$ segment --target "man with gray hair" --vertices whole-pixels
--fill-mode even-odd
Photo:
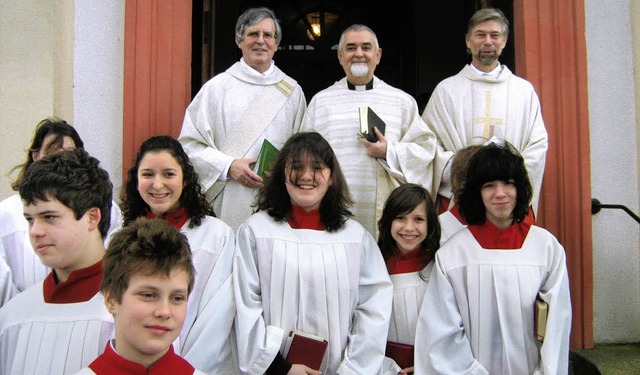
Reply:
[[[235,42],[242,52],[242,58],[223,73],[218,74],[204,85],[187,108],[179,139],[195,168],[208,199],[212,203],[215,214],[235,230],[251,213],[256,191],[263,185],[263,179],[252,170],[265,139],[279,149],[292,134],[297,133],[306,107],[306,101],[303,91],[296,81],[289,77],[274,64],[273,57],[282,38],[281,26],[272,10],[262,7],[248,9],[237,20],[235,31]]]
[[[453,202],[450,180],[450,164],[454,152],[471,145],[483,144],[495,137],[512,143],[522,155],[533,187],[533,213],[537,212],[538,202],[542,181],[548,145],[547,133],[543,122],[539,100],[532,85],[527,81],[514,75],[507,66],[500,64],[499,57],[507,42],[509,31],[509,21],[499,9],[491,8],[484,8],[475,12],[469,21],[466,36],[467,51],[471,56],[471,63],[465,66],[458,74],[444,80],[437,85],[427,104],[422,117],[438,138],[440,144],[446,152],[439,153],[436,162],[438,170],[444,170],[441,184],[438,191],[440,212],[447,209],[449,202]]]
[[[366,25],[356,24],[344,29],[339,42],[337,56],[346,76],[329,87],[317,93],[310,102],[304,117],[301,130],[317,130],[329,143],[335,152],[347,181],[354,202],[352,209],[355,219],[377,238],[377,222],[380,217],[384,203],[393,189],[401,184],[409,182],[419,184],[431,191],[434,184],[431,166],[435,155],[436,137],[420,117],[416,101],[413,97],[401,90],[391,86],[374,75],[375,70],[381,59],[382,49],[374,32]],[[360,131],[360,109],[369,107],[385,124],[385,129],[372,129],[378,140],[370,141],[357,135]]]

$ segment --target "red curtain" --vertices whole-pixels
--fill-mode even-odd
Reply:
[[[124,74],[123,136],[123,174],[127,171],[132,163],[140,144],[150,136],[167,134],[178,137],[186,108],[191,100],[190,88],[191,82],[191,56],[192,2],[188,0],[126,0],[125,7]]]
[[[588,109],[584,0],[514,0],[514,31],[517,73],[533,83],[540,98],[543,116],[549,136],[549,145],[539,211],[539,223],[555,235],[566,249],[573,308],[573,322],[571,338],[571,349],[588,349],[593,347],[593,273],[591,207],[590,156]]]

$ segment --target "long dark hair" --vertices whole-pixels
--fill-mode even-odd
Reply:
[[[314,162],[321,163],[330,169],[332,182],[321,202],[319,210],[321,219],[328,231],[335,231],[343,227],[348,217],[352,216],[348,208],[352,203],[346,181],[333,150],[327,141],[319,134],[315,132],[301,132],[290,137],[282,148],[276,160],[272,173],[258,193],[257,202],[257,210],[264,210],[277,221],[286,221],[292,213],[291,200],[285,185],[287,179],[292,176],[286,176],[286,168],[296,160],[307,158]]]
[[[481,193],[482,187],[486,182],[496,181],[513,182],[517,192],[516,204],[513,213],[513,219],[517,222],[521,222],[527,215],[533,193],[523,158],[513,145],[506,143],[502,145],[491,143],[477,151],[469,162],[465,184],[458,201],[459,212],[469,225],[482,224],[486,221],[486,210]]]
[[[125,226],[139,217],[145,215],[150,208],[138,192],[138,170],[142,159],[147,153],[165,151],[171,154],[182,168],[184,186],[179,200],[180,206],[186,208],[190,220],[189,227],[199,226],[206,215],[214,216],[213,211],[203,192],[196,172],[186,153],[179,142],[171,136],[163,135],[152,137],[143,142],[136,156],[135,163],[127,172],[127,178],[121,192],[121,209]]]
[[[425,267],[430,261],[434,259],[436,252],[440,246],[441,228],[435,206],[427,190],[418,184],[408,183],[400,186],[393,190],[387,199],[380,219],[378,223],[379,234],[378,239],[378,245],[385,261],[398,253],[397,243],[393,238],[391,232],[392,222],[400,215],[407,214],[414,210],[417,206],[424,202],[426,204],[427,234],[425,239],[421,244],[422,253],[421,260],[422,267]]]
[[[37,126],[30,146],[27,152],[27,156],[25,162],[12,168],[11,171],[19,170],[19,174],[11,186],[14,191],[18,191],[20,184],[24,177],[26,170],[34,161],[33,155],[41,150],[45,138],[50,135],[55,136],[51,143],[47,146],[47,155],[52,150],[62,148],[65,136],[72,139],[75,147],[80,149],[84,148],[84,144],[77,131],[65,121],[56,117],[49,117],[39,122]]]

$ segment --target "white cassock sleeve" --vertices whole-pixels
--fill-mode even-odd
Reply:
[[[220,177],[227,169],[234,158],[219,150],[216,144],[217,132],[225,126],[219,123],[222,119],[215,111],[220,111],[220,104],[216,97],[221,94],[216,92],[215,82],[219,80],[215,78],[206,83],[194,98],[186,110],[180,134],[178,139],[183,146],[198,175],[204,191],[208,190]]]
[[[187,235],[193,250],[197,250],[194,256],[194,265],[196,269],[196,278],[206,278],[203,289],[193,290],[190,298],[200,298],[195,303],[197,310],[191,327],[186,327],[188,331],[181,334],[180,355],[187,360],[195,367],[209,374],[229,375],[238,373],[238,369],[234,328],[233,324],[236,311],[232,276],[233,258],[235,250],[235,241],[234,234],[231,228],[216,219],[208,217],[200,229],[201,235],[193,238],[191,233],[187,230]],[[212,248],[218,256],[212,269],[209,264],[211,252],[207,251],[206,247]],[[210,222],[219,224],[214,226]]]
[[[17,294],[17,290],[14,285],[11,270],[4,260],[4,258],[0,257],[0,308],[7,302],[16,294]]]
[[[548,272],[548,276],[539,293],[540,298],[550,304],[544,341],[540,349],[542,373],[547,374],[566,374],[569,365],[568,361],[569,355],[569,344],[572,316],[572,308],[570,294],[565,252],[561,245],[553,237],[553,244],[558,250],[553,252],[554,258],[550,260],[550,268]]]
[[[393,300],[393,288],[379,248],[370,234],[364,234],[358,292],[358,303],[352,317],[351,327],[348,336],[348,342],[344,358],[337,371],[340,375],[376,374],[382,367],[386,345]]]
[[[236,323],[236,333],[240,371],[245,374],[263,374],[272,362],[280,348],[285,333],[283,329],[275,326],[267,326],[264,319],[261,287],[257,264],[256,243],[250,227],[243,223],[238,230],[236,238],[236,253],[234,257],[233,272],[233,286],[235,294],[237,308]]]
[[[419,316],[416,332],[415,355],[415,374],[441,374],[445,375],[458,374],[485,375],[489,373],[473,356],[470,343],[464,329],[461,315],[459,311],[453,287],[440,265],[438,255],[436,259]]]

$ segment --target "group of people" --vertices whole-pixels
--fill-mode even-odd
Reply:
[[[567,374],[571,308],[564,250],[552,234],[534,224],[547,146],[547,137],[534,88],[497,61],[508,37],[509,23],[498,9],[482,8],[471,17],[465,39],[472,63],[437,86],[421,116],[414,98],[373,75],[383,53],[374,31],[362,24],[349,25],[339,39],[337,56],[346,76],[307,101],[298,83],[275,66],[273,59],[283,33],[274,13],[268,8],[250,8],[237,19],[235,38],[243,58],[206,83],[188,106],[179,138],[157,135],[142,143],[115,204],[108,174],[86,150],[76,130],[61,119],[42,120],[13,187],[18,193],[0,203],[0,374],[66,373],[358,374]],[[295,335],[303,333],[327,341],[319,369],[287,358]],[[360,107],[370,107],[385,123],[384,132],[374,127],[375,143],[360,136]],[[253,168],[264,139],[280,149],[268,176],[260,177]],[[545,340],[537,340],[534,328],[536,299],[549,305]]]

